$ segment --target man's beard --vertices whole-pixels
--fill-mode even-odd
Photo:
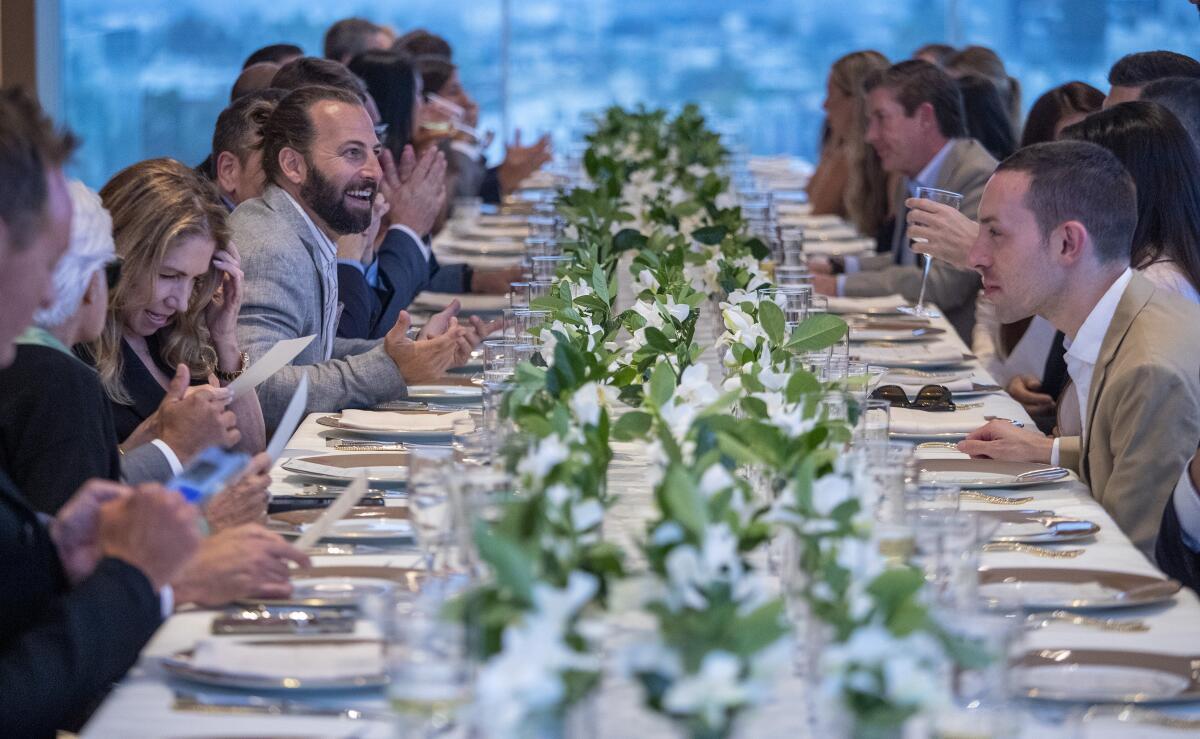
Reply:
[[[364,212],[355,212],[347,208],[344,199],[347,191],[354,190],[369,189],[372,193],[371,201],[369,205],[373,205],[377,184],[371,180],[363,180],[350,184],[343,190],[339,191],[332,182],[321,173],[319,169],[310,163],[308,167],[308,177],[302,185],[300,195],[305,202],[336,234],[345,235],[364,232],[370,225],[373,210],[369,207]]]

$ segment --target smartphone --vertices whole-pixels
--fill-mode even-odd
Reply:
[[[197,506],[201,505],[244,472],[250,461],[250,454],[230,451],[214,446],[203,450],[184,470],[169,481],[166,486],[181,493],[187,501]]]

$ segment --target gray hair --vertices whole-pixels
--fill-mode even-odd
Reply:
[[[112,230],[112,219],[102,204],[98,194],[79,181],[73,179],[68,186],[72,209],[71,231],[68,250],[58,262],[53,277],[56,299],[52,307],[38,311],[34,317],[34,323],[41,328],[52,329],[62,325],[76,313],[94,274],[115,258],[115,247]]]

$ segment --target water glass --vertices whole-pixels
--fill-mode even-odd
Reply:
[[[513,337],[520,342],[538,345],[542,344],[542,328],[547,322],[551,314],[548,310],[515,310],[512,317],[514,328]]]
[[[917,563],[923,567],[928,587],[926,591],[931,601],[940,606],[975,607],[978,601],[978,569],[981,543],[986,540],[979,514],[949,509],[943,510],[916,510],[908,516],[913,529]]]
[[[889,438],[891,403],[885,400],[867,399],[864,404],[859,423],[859,442],[887,442]]]
[[[482,342],[483,350],[483,365],[485,372],[489,371],[502,370],[506,371],[510,374],[516,365],[514,349],[518,344],[514,339],[488,339]]]
[[[534,281],[529,283],[528,292],[530,303],[539,298],[548,296],[552,294],[554,283],[550,281]]]
[[[453,533],[452,519],[449,506],[447,468],[453,460],[452,450],[446,447],[415,446],[410,448],[408,459],[409,463],[407,483],[409,510],[418,544],[423,554],[427,571],[433,571],[444,547]]]
[[[560,270],[574,262],[574,257],[559,255],[557,256],[537,256],[531,257],[531,261],[533,282],[551,282],[558,278]]]
[[[942,483],[926,482],[919,482],[908,487],[905,492],[906,510],[912,515],[920,512],[931,511],[953,512],[959,510],[961,489],[957,486]]]
[[[483,431],[486,435],[488,448],[493,451],[503,447],[511,429],[511,422],[505,415],[503,404],[505,396],[513,387],[511,373],[503,376],[486,375],[483,383],[482,414]]]
[[[821,296],[813,295],[809,302],[809,315],[813,314],[828,313],[828,298],[825,296]]]
[[[804,228],[798,225],[779,225],[778,228],[782,257],[781,265],[777,266],[777,271],[781,266],[805,268],[804,245]]]
[[[800,265],[792,265],[785,264],[776,266],[774,271],[775,277],[775,283],[780,286],[811,286],[813,282],[813,276],[810,270],[806,266]]]
[[[526,281],[512,282],[510,284],[509,298],[510,307],[514,309],[522,309],[529,308],[530,300],[530,283]]]
[[[452,446],[453,458],[462,465],[471,465],[480,466],[488,464],[491,458],[491,447],[490,440],[484,426],[484,421],[482,413],[472,413],[470,418],[458,419],[452,423]]]
[[[530,236],[543,238],[554,239],[561,235],[562,223],[556,216],[542,215],[534,215],[529,217],[528,224]]]
[[[443,619],[435,608],[417,609],[405,604],[396,609],[387,644],[388,694],[391,707],[397,716],[400,737],[443,737],[466,736],[467,724],[465,710],[471,702],[475,672],[467,643],[466,632],[462,624]]]

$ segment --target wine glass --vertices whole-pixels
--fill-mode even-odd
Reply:
[[[915,306],[902,306],[898,309],[903,313],[928,318],[941,318],[941,313],[935,309],[924,305],[927,283],[932,260],[931,256],[925,255],[921,286],[917,302]],[[960,209],[963,197],[961,194],[929,187],[918,187],[916,194],[917,199],[925,199]],[[915,237],[911,240],[915,243],[926,243],[927,239]]]

